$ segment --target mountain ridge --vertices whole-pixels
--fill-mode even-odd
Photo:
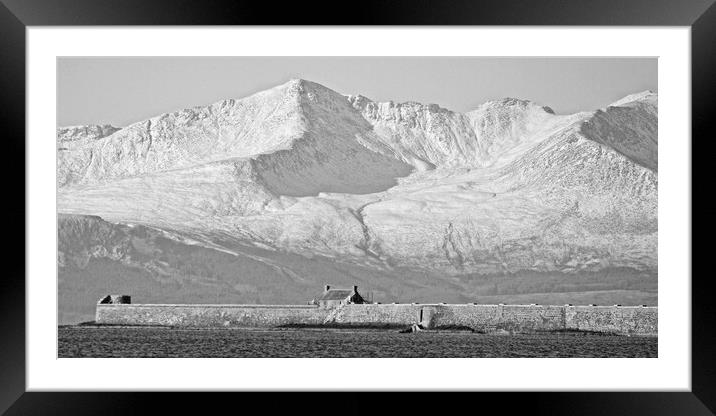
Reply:
[[[658,95],[649,92],[633,94],[602,109],[563,116],[531,101],[508,98],[486,102],[468,113],[457,113],[434,104],[377,102],[359,95],[343,95],[311,81],[294,80],[239,100],[223,100],[212,105],[160,115],[113,132],[114,126],[58,129],[58,212],[70,217],[90,215],[121,228],[122,235],[134,235],[125,225],[161,230],[177,246],[171,250],[214,250],[252,264],[269,262],[296,287],[315,280],[302,264],[320,260],[321,267],[356,268],[363,273],[379,273],[390,293],[414,293],[417,276],[448,280],[423,284],[446,291],[469,290],[453,281],[531,274],[567,281],[585,276],[612,275],[620,270],[650,279],[657,275]],[[96,262],[116,262],[112,267],[140,269],[159,280],[163,269],[160,251],[139,263],[101,254],[108,249],[64,246],[63,252],[81,251],[87,262],[61,267],[79,274]],[[65,219],[62,226],[76,227],[78,223]],[[172,275],[180,266],[176,264],[164,271]],[[342,275],[346,282],[361,275]],[[247,258],[246,250],[259,250]]]
[[[434,104],[423,104],[412,101],[402,103],[386,102],[375,102],[362,95],[352,95],[344,96],[316,83],[301,79],[293,79],[285,83],[269,89],[255,93],[241,99],[223,99],[207,106],[198,106],[155,116],[143,121],[136,122],[126,127],[100,126],[112,129],[109,133],[95,137],[101,139],[126,130],[146,130],[151,135],[152,124],[160,123],[164,119],[169,118],[178,123],[185,122],[189,119],[204,118],[222,108],[232,107],[241,102],[283,92],[287,98],[294,98],[299,102],[298,106],[303,112],[306,101],[315,101],[317,96],[331,94],[336,102],[342,101],[339,97],[346,98],[351,105],[363,112],[367,119],[375,118],[376,108],[396,108],[398,112],[402,109],[414,110],[418,108],[424,111],[449,114],[457,118],[468,117],[467,123],[475,125],[478,121],[476,115],[491,107],[504,108],[514,107],[542,109],[546,114],[556,115],[550,107],[538,105],[531,101],[512,98],[506,98],[488,101],[480,105],[476,109],[463,113],[454,112]],[[252,146],[245,147],[240,154],[231,156],[256,156],[274,151],[289,150],[297,137],[284,137],[279,134],[274,143],[259,148]],[[423,150],[418,157],[410,155],[403,160],[420,170],[431,169],[435,167],[434,163],[427,161]],[[656,95],[649,90],[627,96],[611,104],[613,106],[642,101],[645,96],[652,97]],[[460,143],[457,147],[461,148],[463,154],[473,154],[475,143]],[[472,133],[464,126],[459,126],[465,120],[456,120],[459,132],[473,137],[476,142],[474,127]],[[99,126],[74,126],[58,128],[58,141],[63,141],[61,132],[71,129],[99,127]],[[368,140],[364,145],[381,148],[385,144],[375,140]],[[296,120],[292,120],[296,125],[296,130],[300,130],[302,119],[299,114]],[[372,105],[373,116],[364,108]],[[482,150],[482,156],[484,160],[486,151]],[[67,183],[60,180],[60,187]]]

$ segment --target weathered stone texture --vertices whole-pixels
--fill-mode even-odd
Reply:
[[[151,325],[229,327],[273,327],[285,325],[405,327],[418,323],[428,329],[453,328],[469,328],[480,332],[506,331],[517,333],[577,330],[632,335],[658,335],[658,307],[547,306],[537,305],[485,305],[463,304],[458,305],[434,304],[351,304],[331,309],[300,305],[151,305],[97,304],[96,322],[102,324],[133,325]]]
[[[418,322],[421,305],[415,304],[352,304],[345,305],[334,312],[327,323],[354,326],[366,325],[383,326],[407,326]]]
[[[613,306],[609,307],[591,306],[572,306],[565,308],[566,324],[566,330],[577,330],[626,334],[641,334],[656,335],[658,331],[658,307],[623,307]]]
[[[145,305],[138,304],[132,305],[113,305],[97,305],[96,322],[103,324],[134,325],[204,326],[223,327],[270,327],[295,324],[303,324],[316,325],[321,324],[330,311],[313,306],[289,305]]]
[[[438,328],[443,327],[468,327],[478,331],[487,332],[498,330],[517,332],[555,331],[564,329],[565,325],[563,308],[558,306],[520,305],[446,305],[436,307],[437,310],[431,326]]]

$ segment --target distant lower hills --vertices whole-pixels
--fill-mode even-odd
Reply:
[[[485,103],[469,113],[456,113],[433,104],[376,102],[362,96],[345,96],[306,80],[294,80],[249,97],[161,115],[123,128],[108,126],[77,126],[58,129],[58,211],[59,314],[61,324],[92,320],[96,300],[105,293],[131,293],[134,302],[235,303],[306,303],[326,284],[359,286],[381,302],[423,302],[657,304],[657,94],[648,92],[633,94],[600,110],[557,116],[550,108],[512,98]]]

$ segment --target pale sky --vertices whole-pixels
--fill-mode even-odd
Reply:
[[[121,127],[164,113],[209,104],[228,98],[240,98],[283,83],[295,77],[316,82],[343,94],[361,94],[376,101],[416,101],[427,104],[434,103],[454,111],[470,111],[485,101],[507,97],[526,99],[549,106],[559,114],[598,109],[626,95],[645,90],[657,91],[657,58],[501,58],[479,57],[129,57],[58,58],[57,72],[58,96],[57,122],[59,126],[90,124],[110,124]]]

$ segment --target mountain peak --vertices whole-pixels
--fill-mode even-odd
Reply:
[[[284,87],[290,90],[294,90],[300,92],[305,92],[328,91],[334,94],[338,94],[338,93],[327,87],[319,83],[304,79],[300,78],[293,78],[285,83],[277,87],[278,88]]]
[[[57,130],[57,141],[74,141],[80,139],[89,139],[96,140],[110,135],[117,131],[121,130],[121,128],[106,124],[101,125],[82,125],[59,127]]]
[[[492,100],[485,102],[479,106],[476,110],[491,108],[510,108],[529,109],[527,108],[538,109],[550,114],[556,114],[549,106],[542,106],[530,100],[508,97]]]
[[[642,102],[655,103],[658,98],[658,94],[650,90],[646,90],[639,92],[628,95],[608,105],[609,107],[613,107],[622,106],[630,103],[637,102]]]
[[[291,78],[290,80],[283,84],[281,86],[297,88],[303,88],[309,86],[310,88],[311,84],[318,85],[320,85],[301,78]]]

